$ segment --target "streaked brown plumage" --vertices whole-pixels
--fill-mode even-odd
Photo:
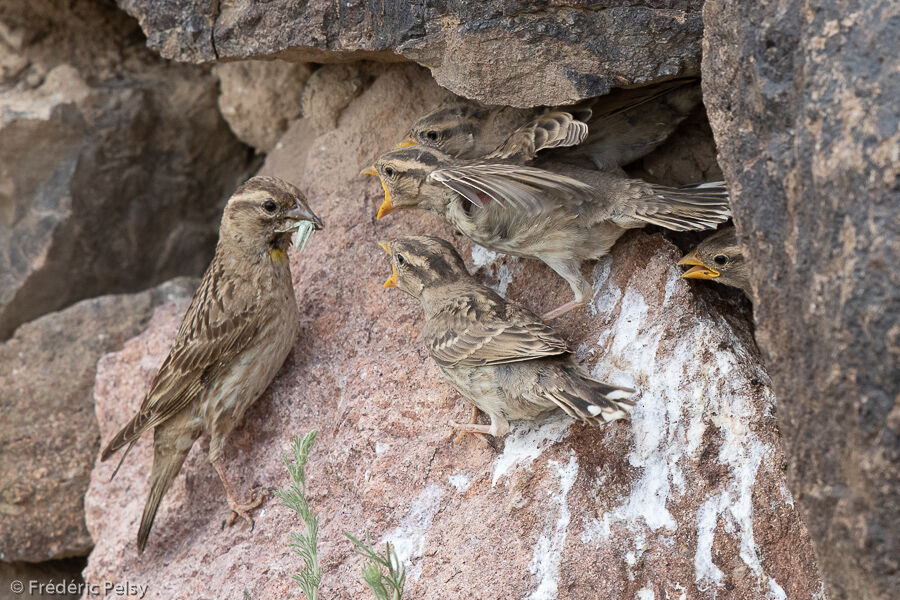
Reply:
[[[751,289],[749,281],[749,266],[744,257],[733,226],[729,226],[718,231],[701,242],[698,246],[679,261],[678,265],[691,267],[681,277],[691,279],[705,279],[741,289],[747,297],[751,298]]]
[[[222,480],[231,509],[252,524],[248,511],[263,501],[260,497],[245,503],[235,502],[221,463],[225,441],[243,415],[269,385],[291,349],[298,330],[299,315],[286,251],[294,229],[306,221],[318,229],[322,226],[297,187],[276,178],[253,177],[238,188],[225,206],[216,252],[185,315],[168,356],[157,373],[138,413],[104,448],[101,460],[105,460],[123,446],[131,447],[145,431],[154,429],[154,459],[150,477],[151,484],[137,537],[138,550],[142,552],[160,502],[198,436],[210,435],[209,458]]]
[[[575,143],[559,143],[550,147],[574,146],[560,156],[566,160],[577,157],[590,158],[598,168],[606,169],[627,164],[649,153],[672,134],[675,129],[701,101],[700,83],[695,79],[678,79],[633,89],[618,89],[605,96],[597,97],[570,107],[523,109],[482,105],[476,102],[458,98],[449,100],[430,113],[417,120],[410,129],[410,139],[421,145],[435,148],[455,158],[469,159],[484,158],[504,145],[515,154],[516,141],[509,137],[531,122],[552,113],[558,115],[565,114],[585,127],[584,136]],[[529,143],[527,136],[521,140]]]
[[[425,313],[424,338],[429,353],[455,389],[490,417],[491,425],[452,423],[459,431],[500,436],[508,432],[508,420],[531,419],[558,409],[583,422],[599,424],[626,417],[634,403],[628,399],[634,391],[593,380],[574,360],[562,338],[530,312],[504,299],[471,276],[450,242],[431,236],[407,236],[380,244],[391,254],[393,274],[384,287],[396,287],[421,301]]]
[[[568,163],[541,161],[534,163],[541,168],[502,160],[466,161],[452,158],[432,148],[412,146],[391,151],[379,157],[373,169],[381,179],[386,197],[377,219],[398,208],[421,208],[442,217],[478,244],[495,251],[542,260],[569,283],[575,296],[574,300],[544,315],[544,319],[553,318],[587,301],[591,294],[591,287],[581,273],[581,262],[602,257],[626,230],[656,224],[677,231],[712,228],[729,218],[727,192],[720,182],[677,188],[655,185],[614,172],[582,168]]]

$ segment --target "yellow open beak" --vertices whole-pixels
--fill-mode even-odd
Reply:
[[[691,268],[682,274],[681,278],[694,279],[714,279],[720,276],[720,272],[706,265],[700,258],[695,249],[678,261],[678,266],[691,266]]]
[[[380,180],[385,194],[385,199],[381,206],[380,206],[376,216],[376,220],[380,220],[384,216],[390,213],[396,208],[392,201],[391,194],[383,179]]]
[[[392,288],[397,287],[397,283],[398,275],[396,268],[392,260],[392,275],[387,279],[383,285],[383,288]],[[390,249],[386,242],[378,241],[378,245],[383,249],[390,255],[391,253]]]
[[[380,220],[384,216],[393,211],[397,207],[393,204],[390,192],[382,177],[381,178],[374,165],[360,171],[360,175],[372,175],[379,176],[385,196],[385,200],[379,208],[376,216],[376,220]]]
[[[404,140],[399,143],[393,148],[394,150],[412,146],[417,143],[410,133]]]

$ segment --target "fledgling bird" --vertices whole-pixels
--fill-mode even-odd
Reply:
[[[450,423],[459,432],[503,436],[509,429],[509,420],[531,420],[560,408],[577,420],[596,425],[627,417],[634,402],[629,398],[635,391],[597,381],[575,362],[564,339],[530,312],[504,299],[471,276],[453,246],[443,239],[429,236],[409,236],[378,243],[391,255],[392,275],[383,286],[397,288],[420,300],[425,313],[424,338],[429,353],[457,391],[490,417],[491,425]]]
[[[727,191],[721,181],[678,188],[652,184],[614,172],[583,168],[567,163],[539,162],[540,168],[504,160],[467,161],[453,158],[432,148],[413,146],[393,150],[379,157],[373,167],[362,172],[379,175],[386,198],[378,211],[377,220],[398,208],[417,208],[429,211],[446,220],[479,245],[494,251],[541,260],[568,282],[575,299],[547,313],[542,318],[549,320],[587,302],[592,294],[591,286],[581,273],[582,262],[603,257],[626,230],[654,224],[676,231],[711,229],[729,218]]]
[[[293,185],[277,178],[257,176],[238,187],[225,206],[216,252],[191,302],[168,355],[153,380],[137,415],[104,447],[102,461],[127,444],[126,454],[146,430],[154,429],[154,458],[150,478],[150,488],[137,536],[138,551],[143,552],[160,501],[180,469],[194,442],[203,434],[210,436],[209,459],[220,477],[232,512],[230,523],[239,515],[253,525],[249,512],[263,501],[262,494],[243,503],[235,500],[222,463],[225,442],[246,411],[268,387],[292,348],[299,326],[299,312],[294,293],[287,251],[293,233],[297,231],[297,245],[302,249],[312,232],[322,228],[321,220],[310,209],[303,194]]]
[[[638,88],[616,90],[607,95],[591,99],[569,107],[522,109],[499,106],[486,106],[476,102],[459,98],[449,100],[415,122],[410,129],[409,141],[437,149],[455,158],[473,159],[486,157],[504,145],[514,148],[516,140],[510,138],[514,133],[536,119],[544,117],[558,118],[563,115],[579,123],[583,130],[582,138],[548,147],[571,147],[562,156],[567,159],[582,157],[590,158],[598,168],[607,169],[628,164],[649,153],[671,135],[675,129],[700,103],[701,93],[698,79],[689,78],[668,81]]]
[[[682,274],[683,279],[704,279],[741,289],[747,297],[751,297],[751,289],[749,281],[749,265],[745,260],[733,226],[729,226],[718,231],[704,240],[693,250],[686,255],[679,261],[678,265],[692,267]]]

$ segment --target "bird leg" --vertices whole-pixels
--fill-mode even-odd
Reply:
[[[541,257],[543,261],[569,284],[575,297],[572,301],[566,303],[542,315],[542,320],[547,321],[560,316],[587,303],[593,292],[592,288],[581,272],[581,260],[554,260]]]
[[[556,318],[574,309],[578,308],[586,303],[584,300],[580,301],[576,299],[566,303],[542,315],[541,318],[544,321],[548,321]]]
[[[474,423],[458,423],[454,421],[450,421],[451,428],[452,427],[460,432],[460,437],[468,433],[472,433],[480,438],[493,448],[494,446],[486,436],[500,437],[506,434],[509,429],[509,424],[506,419],[499,415],[489,414],[491,421],[490,425],[485,425]]]
[[[253,491],[251,494],[251,499],[245,502],[239,502],[235,499],[230,485],[228,482],[221,459],[212,463],[222,482],[229,506],[232,512],[226,522],[226,526],[232,526],[238,516],[242,517],[248,524],[252,532],[255,523],[249,513],[263,502],[266,496],[266,492],[261,489],[254,499]]]
[[[454,440],[455,445],[459,444],[463,439],[467,433],[471,433],[477,436],[484,441],[487,441],[482,434],[477,433],[468,431],[460,431]],[[472,405],[472,410],[470,422],[465,425],[476,425],[478,421],[479,410],[477,406]],[[451,421],[451,425],[456,422]]]

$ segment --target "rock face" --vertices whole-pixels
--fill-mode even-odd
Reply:
[[[181,274],[199,274],[209,260],[215,240],[221,203],[246,172],[249,157],[243,146],[234,138],[216,108],[217,80],[198,67],[165,63],[146,50],[137,25],[110,2],[6,1],[0,9],[0,52],[4,55],[0,84],[0,339],[5,339],[20,324],[89,296],[142,289]]]
[[[900,588],[900,474],[900,411],[896,403],[900,393],[900,291],[897,211],[900,195],[898,148],[900,144],[900,71],[897,67],[897,41],[900,37],[900,8],[896,3],[846,1],[830,3],[784,0],[768,3],[710,0],[704,6],[705,33],[703,75],[705,101],[731,191],[736,224],[751,266],[757,333],[779,400],[779,418],[789,461],[788,477],[816,545],[831,599],[893,599]]]
[[[486,102],[525,106],[568,103],[607,92],[610,87],[643,83],[698,72],[702,29],[700,0],[657,0],[641,3],[621,1],[603,3],[602,7],[555,1],[536,7],[527,2],[504,0],[464,3],[442,1],[414,4],[399,1],[335,3],[320,0],[300,3],[287,0],[264,2],[196,2],[189,0],[118,0],[119,6],[138,19],[151,47],[166,58],[194,63],[230,59],[276,57],[296,61],[329,62],[366,58],[391,61],[403,57],[428,67],[439,84],[459,94]]]
[[[562,417],[534,424],[517,423],[497,452],[472,437],[455,447],[447,421],[464,419],[469,409],[443,380],[421,344],[422,308],[399,292],[381,287],[391,268],[375,240],[411,232],[440,234],[455,241],[472,267],[503,294],[542,310],[569,295],[568,286],[541,264],[498,257],[466,243],[429,215],[399,212],[375,223],[381,190],[375,181],[356,175],[379,151],[400,140],[412,119],[444,95],[421,69],[406,65],[385,68],[342,112],[335,127],[311,141],[300,135],[281,142],[263,170],[299,183],[327,225],[291,263],[303,320],[297,345],[271,388],[250,411],[225,452],[230,474],[241,494],[255,484],[284,488],[288,479],[280,457],[294,435],[316,428],[321,432],[308,467],[310,501],[321,517],[319,554],[325,573],[321,597],[342,599],[370,597],[359,579],[360,562],[342,532],[391,540],[408,566],[408,597],[430,599],[475,597],[548,599],[665,598],[819,598],[821,593],[813,552],[785,481],[774,416],[774,398],[747,328],[748,315],[718,301],[711,287],[694,287],[679,278],[678,250],[657,234],[627,234],[610,257],[593,266],[595,293],[590,306],[559,323],[579,356],[597,377],[640,389],[632,420],[603,428],[587,428]],[[287,547],[289,531],[301,528],[298,518],[271,499],[257,512],[254,532],[241,525],[221,530],[227,510],[220,484],[205,455],[205,443],[196,445],[162,504],[146,552],[138,558],[134,542],[151,461],[151,436],[144,436],[111,483],[112,461],[96,465],[85,503],[88,526],[96,545],[84,574],[88,582],[127,580],[149,586],[146,598],[238,598],[246,588],[253,598],[293,597],[298,558]],[[105,440],[130,417],[166,354],[187,304],[160,306],[146,332],[100,360],[95,388],[97,418]],[[297,123],[287,131],[316,131],[316,123]]]
[[[299,116],[301,111],[301,96],[312,71],[310,65],[273,60],[269,61],[241,61],[219,64],[212,68],[220,83],[219,107],[224,118],[240,140],[262,152],[270,152],[289,124]]]
[[[39,561],[87,554],[93,544],[84,523],[83,499],[98,449],[99,435],[94,414],[92,390],[97,360],[101,355],[119,348],[127,340],[141,331],[150,318],[154,307],[162,303],[190,297],[195,282],[183,277],[139,294],[98,297],[80,302],[62,311],[46,315],[19,328],[14,337],[0,345],[0,521],[0,561]]]

